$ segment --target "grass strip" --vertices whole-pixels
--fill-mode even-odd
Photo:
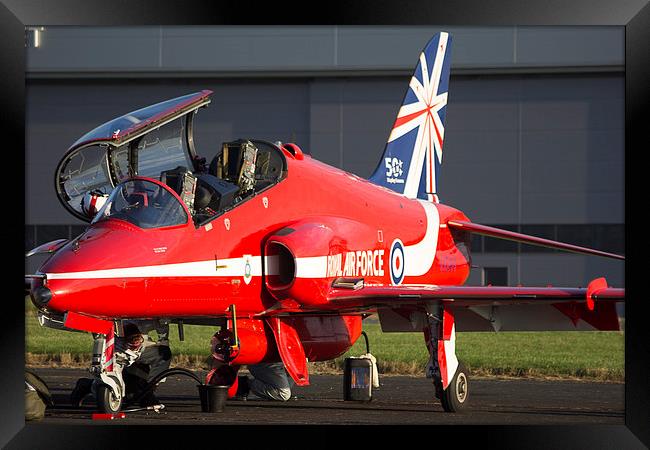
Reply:
[[[474,375],[484,376],[568,378],[620,382],[624,381],[624,335],[620,332],[513,332],[495,333],[487,332],[469,333],[458,332],[456,346],[458,356]],[[93,340],[89,333],[77,333],[44,328],[38,324],[34,308],[27,306],[26,311],[26,364],[74,367],[89,367]],[[382,333],[378,323],[365,321],[363,326],[370,340],[372,354],[377,358],[379,372],[383,374],[422,375],[429,356],[421,333]],[[170,344],[174,357],[172,365],[197,369],[208,368],[210,338],[215,330],[204,326],[185,326],[185,342],[178,341],[177,325],[170,325]],[[366,352],[364,339],[359,339],[347,353],[332,361],[310,363],[310,373],[342,373],[344,357],[358,356]]]

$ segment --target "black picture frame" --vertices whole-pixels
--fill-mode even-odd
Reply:
[[[5,147],[7,158],[14,156],[18,164],[9,163],[3,167],[18,179],[11,186],[20,186],[20,154],[15,148],[25,148],[25,71],[24,26],[84,25],[88,26],[264,24],[418,25],[431,24],[494,26],[513,25],[625,25],[625,88],[626,220],[626,258],[638,263],[641,259],[637,224],[630,215],[636,206],[631,200],[641,164],[631,164],[642,152],[642,134],[647,122],[647,102],[649,97],[650,9],[646,0],[613,3],[605,0],[565,2],[561,0],[528,2],[509,0],[497,3],[474,0],[451,2],[406,1],[389,3],[380,1],[330,2],[311,8],[296,8],[289,14],[276,3],[253,7],[245,2],[226,4],[202,0],[180,2],[147,0],[101,2],[97,0],[33,1],[3,0],[0,10],[0,55],[4,74],[0,83],[4,105],[3,118],[5,133],[11,134],[13,150]],[[296,439],[309,446],[331,434],[303,427],[296,438],[292,427],[273,428],[255,436],[242,426],[233,432],[209,427],[166,427],[129,427],[91,426],[85,427],[25,424],[23,415],[24,325],[21,297],[12,294],[5,299],[5,315],[0,342],[3,358],[0,381],[3,391],[0,445],[10,448],[112,448],[139,441],[144,434],[148,446],[160,441],[170,448],[195,437],[213,440],[221,445],[275,440],[280,444]],[[403,429],[395,436],[401,440],[413,433],[435,445],[440,439],[466,443],[469,437],[503,448],[642,448],[643,444],[650,447],[650,371],[648,362],[650,349],[642,308],[644,297],[638,294],[638,281],[628,276],[627,284],[625,351],[626,355],[625,426],[463,427],[424,429]],[[10,201],[9,211],[24,211],[24,198],[9,192],[4,199]],[[9,218],[4,225],[6,236],[20,235],[18,220]],[[9,263],[10,293],[23,276]],[[372,430],[374,435],[386,430]]]

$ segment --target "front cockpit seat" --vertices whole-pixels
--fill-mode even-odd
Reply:
[[[187,168],[183,166],[178,166],[174,169],[168,170],[161,172],[160,179],[161,182],[167,185],[174,190],[177,194],[182,195],[183,187],[183,179],[185,174],[189,172]]]
[[[196,176],[184,166],[178,166],[174,169],[161,172],[160,180],[175,191],[179,195],[190,211],[194,208],[194,199],[197,180]]]

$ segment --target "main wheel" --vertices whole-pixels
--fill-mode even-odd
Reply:
[[[100,410],[106,413],[116,413],[120,410],[122,402],[122,398],[114,394],[112,388],[105,384],[100,384],[97,388],[96,394],[98,407]]]
[[[466,406],[468,399],[468,395],[469,373],[463,364],[459,363],[458,367],[454,376],[446,389],[441,393],[440,398],[443,408],[447,412],[459,412]]]

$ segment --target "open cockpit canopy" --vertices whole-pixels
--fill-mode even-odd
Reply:
[[[105,123],[86,134],[75,142],[61,160],[55,172],[55,182],[58,198],[71,213],[86,222],[92,219],[83,212],[81,202],[85,194],[92,191],[110,194],[114,187],[123,180],[136,175],[159,179],[162,171],[181,166],[194,170],[195,153],[192,136],[192,122],[194,114],[198,109],[209,104],[212,91],[205,90],[146,107],[129,113]]]
[[[79,219],[90,222],[117,185],[134,177],[145,177],[155,179],[168,186],[179,195],[197,225],[208,221],[281,180],[286,172],[286,161],[280,146],[263,141],[239,140],[225,143],[209,165],[203,159],[198,157],[193,144],[193,119],[195,111],[209,104],[212,91],[205,90],[163,102],[125,114],[94,129],[75,142],[60,161],[55,174],[55,181],[57,196],[66,209]],[[160,225],[156,223],[143,228]]]

